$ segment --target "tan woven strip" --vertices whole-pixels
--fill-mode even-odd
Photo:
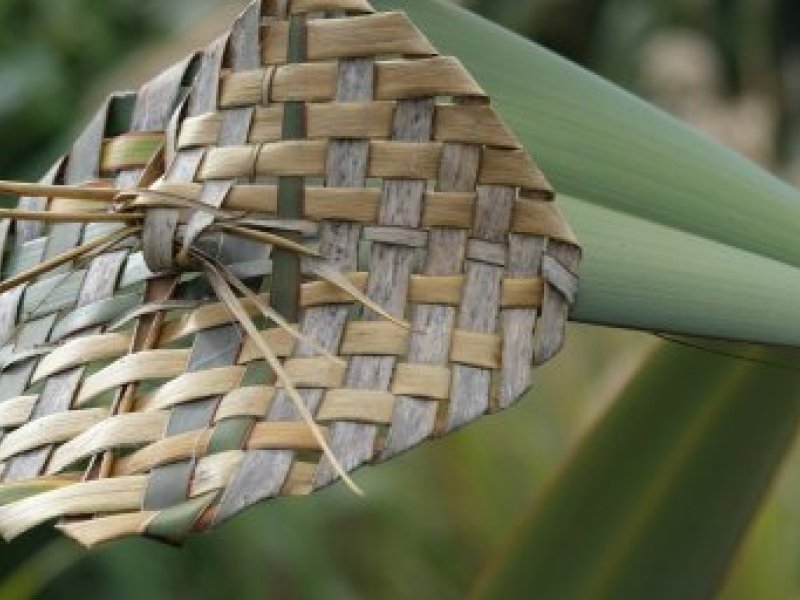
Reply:
[[[273,328],[261,333],[264,339],[276,355],[282,358],[293,355],[297,340],[291,334],[283,329],[277,328]],[[237,364],[246,364],[258,360],[263,360],[263,355],[258,348],[254,340],[248,337],[245,341]]]
[[[126,354],[130,345],[130,335],[121,333],[95,335],[74,339],[63,343],[57,348],[42,358],[39,362],[37,368],[32,377],[32,381],[35,382],[67,369],[87,364],[99,360],[118,358]]]
[[[340,350],[341,354],[345,356],[352,355],[376,355],[399,356],[405,355],[408,351],[409,331],[387,321],[353,321],[348,324]]]
[[[259,175],[286,176],[324,176],[327,151],[326,141],[291,140],[265,144],[256,148],[249,146],[238,146],[211,148],[207,154],[199,176],[200,180],[213,180],[244,176],[252,173],[254,168]],[[369,176],[381,178],[420,179],[434,179],[437,175],[442,156],[443,144],[438,142],[416,143],[377,140],[370,143]],[[483,151],[478,183],[523,188],[547,197],[552,197],[552,190],[524,151],[492,148],[486,147]]]
[[[392,392],[399,396],[408,396],[446,400],[450,397],[450,388],[452,376],[449,368],[436,365],[403,363],[397,365],[392,386]]]
[[[485,334],[460,330],[455,330],[451,352],[451,361],[457,363],[489,369],[499,369],[502,364],[502,338],[497,335]]]
[[[169,419],[169,413],[160,411],[148,413],[129,413],[109,417],[83,432],[58,448],[52,456],[47,468],[47,474],[55,474],[82,459],[105,450],[121,448],[153,442],[162,436]]]
[[[232,474],[238,467],[244,456],[244,452],[231,451],[205,457],[199,461],[196,466],[187,499],[196,497],[226,487]]]
[[[242,71],[223,75],[220,82],[220,92],[219,107],[223,109],[235,108],[245,106],[256,106],[264,102],[264,82],[271,71],[260,69],[253,71]]]
[[[377,424],[391,424],[395,398],[392,393],[358,389],[339,389],[327,391],[316,417],[319,422],[334,422],[338,421],[357,422]]]
[[[318,388],[329,389],[342,387],[347,365],[333,362],[328,358],[311,357],[313,358],[292,358],[286,361],[284,367],[289,378],[297,388]]]
[[[475,202],[475,193],[449,192],[429,192],[426,197],[422,222],[422,226],[427,228],[440,227],[465,229],[470,230],[473,226],[473,218]]]
[[[142,473],[163,465],[189,458],[194,455],[201,456],[205,454],[208,443],[213,431],[208,429],[192,431],[164,438],[126,456],[119,457],[114,464],[113,477],[127,476]]]
[[[274,398],[275,388],[266,386],[250,386],[237,388],[226,395],[221,402],[214,419],[215,423],[228,418],[249,416],[259,418],[266,414]]]
[[[271,89],[271,101],[275,102],[302,101],[312,102],[317,101],[330,101],[334,100],[338,74],[337,63],[332,62],[316,63],[290,64],[276,68]],[[242,85],[235,80],[222,79],[223,90],[227,85],[234,86]]]
[[[352,304],[352,296],[342,291],[339,287],[324,281],[316,281],[302,285],[301,294],[301,305],[305,308],[330,304]],[[367,273],[350,273],[348,278],[362,293],[366,287]]]
[[[205,158],[197,177],[199,181],[218,180],[225,180],[242,177],[246,175],[255,173],[259,149],[251,146],[228,146],[210,148],[206,153]],[[289,168],[284,163],[283,168]]]
[[[267,69],[235,71],[229,74],[238,84],[228,87],[222,87],[220,91],[219,106],[225,109],[238,108],[249,108],[265,102],[265,93],[268,89],[274,71],[271,67]],[[246,136],[247,131],[243,132]],[[220,131],[222,126],[220,123]]]
[[[194,470],[186,500],[226,487],[231,475],[241,462],[244,453],[236,451],[230,451],[209,456],[199,461]]]
[[[307,425],[301,422],[268,422],[262,421],[255,425],[246,444],[246,449],[260,449],[321,450],[320,444],[315,438]]]
[[[524,150],[510,150],[485,147],[482,153],[479,183],[485,185],[494,185],[520,187],[534,192],[544,198],[552,199],[553,191],[546,179]]]
[[[313,484],[319,464],[295,460],[290,469],[280,493],[283,496],[305,496],[310,494],[313,490]]]
[[[260,175],[291,176],[320,176],[324,173],[327,143],[319,141],[289,140],[262,145],[258,147],[246,146],[236,146],[212,148],[208,151],[204,163],[198,176],[199,180],[224,179],[249,175],[255,172]]]
[[[229,203],[226,207],[236,210],[252,211],[270,213],[274,214],[277,213],[277,189],[275,186],[263,185],[240,185],[234,187],[227,199]]]
[[[308,139],[389,139],[396,101],[376,101],[349,103],[312,103],[307,105]],[[473,143],[497,147],[501,149],[522,149],[519,143],[489,105],[457,105],[436,106],[436,126],[434,140],[442,142]],[[217,144],[221,130],[222,113],[211,113],[188,118],[183,122],[178,143],[180,149]],[[267,107],[258,105],[249,139],[251,143],[275,142],[281,140],[281,125],[283,117],[283,105],[272,105]],[[258,95],[258,78],[249,74],[239,74],[238,87],[226,86],[227,95],[223,97],[223,103],[229,105],[253,103]]]
[[[150,522],[158,513],[153,511],[141,511],[109,516],[93,519],[73,521],[60,524],[56,527],[86,547],[90,548],[99,544],[130,536],[142,534]]]
[[[270,185],[261,185],[241,184],[233,187],[230,193],[226,198],[224,208],[234,211],[239,211],[269,213],[276,213],[277,205],[277,187]],[[160,191],[185,197],[192,200],[198,200],[202,184],[193,183],[159,182],[154,189]]]
[[[463,289],[464,279],[463,275],[434,276],[430,275],[412,275],[410,281],[409,302],[416,304],[435,304],[456,306],[460,303]]]
[[[381,55],[434,56],[437,52],[403,13],[389,12],[366,16],[335,19],[312,19],[307,21],[307,58],[312,61],[363,57]],[[288,34],[288,21],[274,21],[265,26],[263,60],[264,64],[283,64],[287,62]]]
[[[476,104],[441,104],[436,107],[436,114],[434,137],[437,141],[448,142],[477,144],[512,149],[521,149],[520,143],[505,125],[491,106]]]
[[[516,233],[522,233],[552,238],[573,245],[578,246],[577,238],[567,222],[563,217],[555,203],[521,199],[516,203],[512,225],[512,231]]]
[[[453,57],[438,57],[429,59],[377,62],[376,99],[380,100],[413,98],[431,96],[486,97],[485,93],[457,59]]]
[[[166,379],[176,377],[184,372],[189,358],[190,350],[150,350],[127,355],[98,372],[86,378],[81,387],[76,400],[73,406],[80,407],[86,405],[92,398],[104,392],[129,383],[152,379]]]
[[[175,320],[169,321],[163,327],[159,340],[159,345],[163,346],[184,337],[212,327],[232,323],[234,320],[226,306],[222,303],[209,303]],[[258,313],[257,305],[247,299],[242,299],[241,304],[249,314],[254,315]],[[268,295],[261,295],[262,300],[268,303]]]
[[[83,482],[39,494],[17,502],[0,507],[0,529],[5,539],[9,540],[29,529],[46,521],[63,516],[136,510],[140,507],[147,484],[147,476],[134,476]]]
[[[324,188],[306,187],[304,211],[306,217],[313,220],[343,220],[366,223],[375,222],[381,190],[366,188],[356,188],[352,189],[340,188]]]
[[[327,144],[319,141],[304,141],[290,140],[264,145],[260,150],[257,161],[256,167],[258,175],[299,175],[320,176],[324,173],[325,161],[327,153]]]
[[[193,117],[188,117],[182,122],[178,141],[178,149],[182,150],[199,146],[215,145],[219,140],[222,123],[222,113],[209,113]]]
[[[284,116],[284,109],[283,105],[271,105],[266,107],[257,105],[254,120],[250,133],[249,141],[252,143],[276,142],[282,139],[282,127]]]
[[[429,96],[447,96],[486,97],[485,93],[457,59],[450,57],[437,57],[428,59],[380,61],[376,63],[376,100],[389,100],[408,99]],[[282,65],[276,68],[272,80],[270,101],[276,102],[299,101],[314,102],[321,101],[328,102],[334,99],[337,82],[338,70],[336,61]],[[263,97],[264,70],[224,75],[221,82],[221,108],[236,106],[261,104]]]
[[[0,428],[5,429],[22,425],[27,422],[30,417],[38,399],[37,395],[30,395],[28,396],[22,396],[13,398],[0,402]]]
[[[336,19],[309,20],[308,25],[308,60],[336,59],[395,54],[409,56],[432,56],[438,53],[405,14],[398,12],[387,12],[367,16]]]
[[[356,189],[307,187],[305,202],[305,217],[314,220],[334,219],[374,223],[381,190],[365,188]],[[521,198],[516,201],[511,229],[515,233],[542,236],[577,245],[577,238],[553,202]],[[426,228],[437,227],[450,227],[471,230],[475,203],[475,193],[441,192],[427,192],[422,226]],[[239,185],[233,189],[225,205],[227,209],[272,213],[276,211],[277,193],[275,186],[263,185]],[[165,184],[158,185],[157,189],[196,198],[199,193],[199,184]]]
[[[393,141],[376,141],[371,144],[370,154],[369,175],[373,177],[413,179],[434,179],[438,172],[442,150],[442,144],[433,142],[414,143]]]
[[[116,477],[142,473],[162,465],[198,456],[202,456],[206,453],[209,440],[213,432],[209,430],[200,430],[161,439],[117,461],[114,473]],[[246,449],[262,449],[319,450],[319,445],[305,424],[300,422],[260,422],[255,425],[246,443]]]
[[[107,417],[107,411],[103,408],[54,413],[29,422],[6,435],[0,444],[0,460],[4,460],[16,455],[35,448],[71,439]]]
[[[544,290],[544,281],[540,278],[507,278],[503,280],[502,287],[501,308],[537,308],[542,305]]]
[[[214,368],[186,373],[170,380],[153,393],[140,397],[136,405],[138,410],[145,411],[153,411],[171,408],[177,405],[203,398],[225,394],[236,388],[240,383],[245,373],[245,368],[241,366],[232,366]]]
[[[392,121],[396,103],[391,101],[384,102],[340,102],[307,105],[307,115],[308,137],[312,139],[330,138],[343,139],[388,139],[391,134]]]
[[[289,21],[283,20],[270,20],[267,24],[263,26],[261,35],[262,41],[262,62],[266,65],[278,65],[287,63],[289,28]]]

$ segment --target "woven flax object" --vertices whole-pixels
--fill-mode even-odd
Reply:
[[[363,464],[388,459],[432,437],[446,434],[487,413],[508,407],[530,387],[533,367],[553,357],[562,345],[565,320],[576,293],[580,247],[555,206],[549,184],[491,107],[489,98],[456,58],[441,55],[402,12],[376,13],[366,0],[284,0],[251,4],[225,36],[131,94],[112,95],[69,152],[39,185],[13,187],[30,191],[1,227],[3,293],[0,297],[0,530],[7,540],[49,519],[86,546],[136,533],[172,542],[219,523],[257,501],[277,496],[308,494]]]

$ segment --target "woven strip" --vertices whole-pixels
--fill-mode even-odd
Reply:
[[[152,190],[132,194],[144,230],[118,247],[103,250],[89,261],[72,261],[0,295],[0,457],[4,483],[0,488],[0,532],[9,539],[44,521],[60,518],[60,529],[88,546],[129,535],[143,535],[174,543],[227,519],[256,502],[281,495],[304,495],[338,480],[339,472],[391,457],[517,401],[534,383],[534,367],[552,358],[563,345],[565,320],[576,295],[580,246],[555,205],[553,189],[491,106],[490,99],[456,58],[441,55],[402,12],[378,13],[364,0],[277,0],[253,3],[222,38],[143,87],[134,97],[112,97],[68,155],[44,179],[42,183]],[[7,280],[66,250],[125,227],[111,217],[87,224],[10,220],[0,223],[0,242],[7,251],[1,274]],[[71,217],[96,205],[65,188],[65,198],[22,198],[18,208]],[[222,295],[215,275],[198,267],[197,256],[215,260],[246,285],[235,311]],[[126,131],[109,130],[109,115],[132,105],[132,118]],[[267,367],[264,346],[277,357],[279,369]],[[289,321],[263,318],[268,305]],[[314,416],[315,430],[301,416],[303,405]]]

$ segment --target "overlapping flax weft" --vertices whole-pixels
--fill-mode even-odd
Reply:
[[[366,0],[286,0],[252,3],[224,37],[129,95],[113,96],[42,185],[5,187],[31,190],[3,223],[4,260],[0,320],[3,365],[0,377],[1,531],[7,540],[49,519],[61,519],[59,527],[87,546],[134,533],[174,541],[218,523],[263,498],[310,493],[363,464],[383,460],[515,402],[530,386],[533,367],[553,357],[562,345],[565,319],[576,294],[580,247],[555,206],[546,180],[492,109],[488,97],[455,57],[441,56],[402,12],[376,13]],[[134,107],[127,132],[109,130],[110,117],[124,104]]]

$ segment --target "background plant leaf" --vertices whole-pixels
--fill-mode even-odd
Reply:
[[[533,508],[481,583],[479,597],[508,598],[525,588],[544,598],[709,598],[721,582],[746,528],[759,507],[780,462],[794,439],[800,415],[800,375],[796,372],[714,355],[702,350],[666,344],[643,368],[586,438]],[[772,360],[772,353],[761,349],[755,358]]]
[[[796,244],[796,231],[800,230],[800,204],[795,190],[752,163],[610,83],[536,45],[461,8],[440,0],[378,0],[375,7],[405,9],[441,51],[457,55],[487,90],[509,124],[538,161],[559,192],[572,196],[561,201],[585,247],[581,292],[574,316],[578,320],[627,327],[790,345],[800,345],[800,244]]]

